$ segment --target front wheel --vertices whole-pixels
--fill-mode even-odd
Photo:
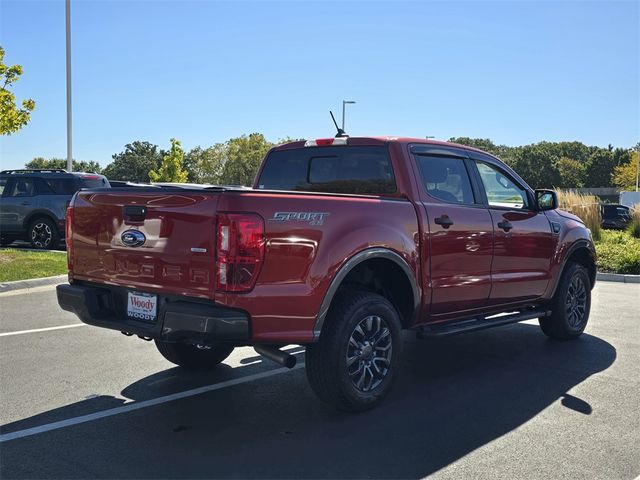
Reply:
[[[586,327],[589,317],[591,301],[591,286],[589,276],[585,267],[577,263],[570,263],[565,269],[562,275],[554,297],[550,305],[552,312],[550,316],[538,319],[544,333],[551,338],[565,340],[574,339],[580,336]]]
[[[398,371],[402,347],[400,319],[394,307],[386,298],[371,292],[350,292],[342,295],[331,309],[318,343],[307,346],[305,356],[307,378],[313,390],[320,399],[342,410],[351,411],[362,411],[373,407],[380,403],[390,389]]]
[[[166,342],[156,339],[155,344],[158,350],[164,358],[173,363],[189,370],[210,370],[226,359],[234,350],[234,346],[224,345],[217,345],[209,347],[201,347],[191,344],[186,343]]]

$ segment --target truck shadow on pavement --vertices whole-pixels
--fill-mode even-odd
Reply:
[[[556,402],[561,416],[590,415],[593,409],[590,400],[566,393],[587,378],[608,368],[616,359],[616,349],[608,343],[587,333],[573,343],[548,341],[536,325],[520,324],[439,340],[420,341],[407,334],[401,376],[392,393],[378,409],[355,415],[337,412],[317,401],[299,370],[119,415],[6,442],[0,448],[0,477],[131,478],[331,478],[418,478],[433,473],[531,420],[543,410]],[[174,368],[144,378],[126,388],[122,395],[139,401],[205,385],[240,376],[256,364],[233,368],[222,366],[213,374],[188,374]],[[3,433],[121,405],[123,401],[112,397],[97,397],[1,427]]]

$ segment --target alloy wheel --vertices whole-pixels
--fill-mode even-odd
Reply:
[[[50,227],[47,223],[43,222],[37,222],[33,227],[31,233],[31,238],[32,242],[36,247],[43,248],[47,248],[51,243],[53,237],[53,233]]]
[[[566,313],[568,322],[571,327],[578,328],[583,321],[586,312],[587,292],[583,279],[579,275],[575,275],[572,279],[568,289],[565,304]]]
[[[360,321],[353,330],[349,340],[346,355],[346,362],[348,374],[354,386],[361,392],[368,392],[380,385],[389,372],[392,356],[392,337],[386,321],[381,316],[371,315]]]

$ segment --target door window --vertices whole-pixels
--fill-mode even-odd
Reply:
[[[490,206],[520,209],[526,209],[529,205],[527,191],[521,187],[494,166],[484,162],[476,161],[477,166],[487,197],[488,202]]]
[[[426,189],[429,195],[439,200],[450,203],[474,204],[474,197],[468,173],[465,166],[464,160],[460,158],[431,156],[427,155],[416,155],[415,157]]]
[[[15,197],[29,197],[33,196],[33,192],[34,188],[33,179],[29,178],[16,178],[13,183],[13,185],[9,187],[9,193],[4,196]]]
[[[0,178],[0,195],[1,197],[4,193],[5,188],[8,180],[7,178]]]

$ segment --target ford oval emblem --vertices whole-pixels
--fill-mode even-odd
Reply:
[[[146,240],[145,235],[141,232],[137,230],[128,230],[123,232],[121,236],[122,243],[126,246],[133,247],[138,247],[144,244]]]

